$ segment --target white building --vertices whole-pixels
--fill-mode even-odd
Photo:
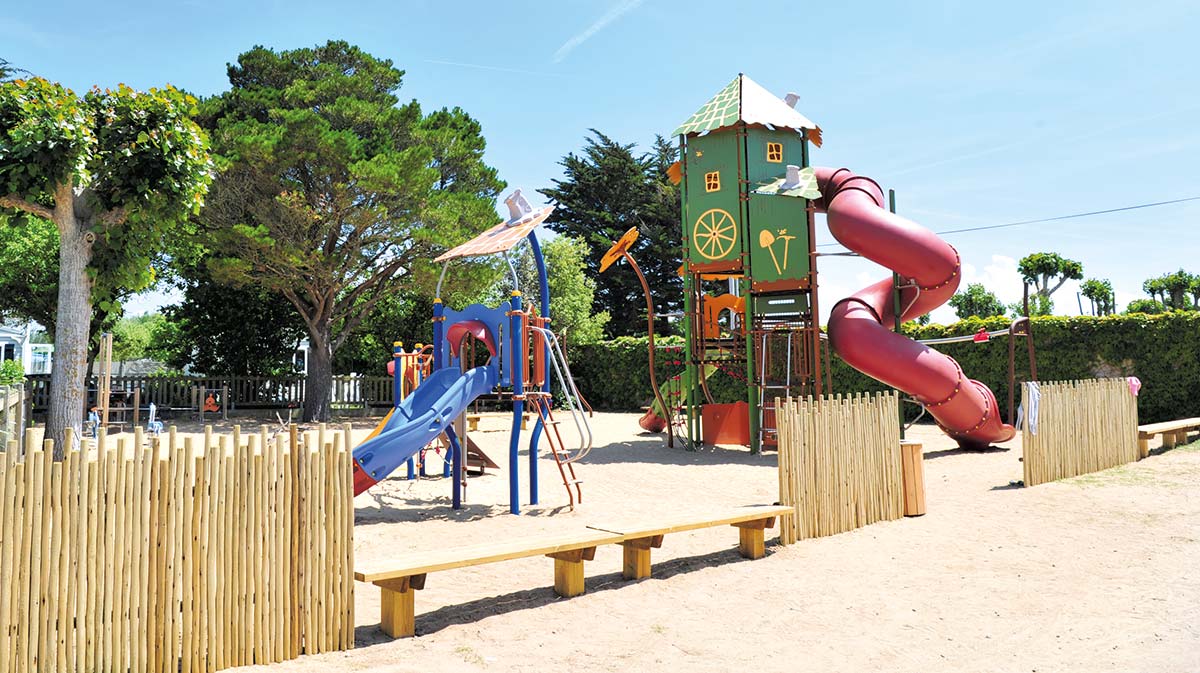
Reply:
[[[33,343],[32,339],[36,331],[33,324],[18,325],[14,324],[2,324],[0,328],[0,362],[12,360],[20,362],[26,375],[41,374],[49,374],[52,366],[53,344]]]

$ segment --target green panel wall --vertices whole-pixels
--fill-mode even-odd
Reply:
[[[688,138],[687,170],[687,206],[685,234],[689,242],[690,260],[694,263],[707,263],[737,259],[742,252],[744,229],[739,213],[737,139],[733,130],[715,132],[705,136]],[[705,173],[718,172],[720,177],[720,190],[713,192],[706,191]],[[714,226],[723,235],[731,235],[734,240],[725,239],[713,240],[708,234]],[[697,237],[697,221],[703,219],[699,232],[701,236]]]
[[[787,196],[750,194],[750,225],[749,247],[750,253],[750,274],[756,282],[769,282],[784,279],[802,279],[808,275],[810,261],[805,199]]]
[[[783,176],[787,165],[791,164],[803,167],[803,136],[793,130],[768,130],[764,128],[752,127],[747,130],[747,149],[748,178],[752,189],[762,182]],[[776,163],[767,161],[767,142],[777,142],[783,145],[782,162]]]

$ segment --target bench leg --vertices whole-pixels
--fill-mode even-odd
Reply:
[[[1145,439],[1139,438],[1138,442],[1139,460],[1148,457],[1150,449],[1150,444],[1149,439]]]
[[[651,576],[651,549],[662,547],[663,535],[658,535],[650,537],[627,540],[622,543],[623,549],[623,578],[629,580],[642,579]]]
[[[568,598],[580,595],[585,592],[585,584],[584,561],[594,559],[596,547],[582,549],[556,553],[546,555],[554,559],[554,589],[556,594],[562,597]]]
[[[1176,447],[1176,441],[1177,435],[1173,432],[1162,433],[1162,444],[1164,448],[1170,449]]]
[[[774,516],[770,518],[731,524],[739,529],[739,553],[744,557],[750,559],[759,559],[765,555],[765,529],[774,527]]]
[[[384,581],[376,583],[381,588],[381,629],[388,635],[394,638],[410,637],[415,635],[415,591],[424,587],[425,574],[417,576]]]

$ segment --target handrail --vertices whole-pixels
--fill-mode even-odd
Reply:
[[[582,408],[582,404],[577,404],[577,399],[582,397],[575,383],[556,335],[550,330],[546,328],[530,325],[530,328],[542,334],[551,346],[551,365],[562,389],[566,400],[568,409],[575,424],[581,440],[581,446],[574,456],[568,457],[565,462],[573,462],[586,456],[592,448],[594,439],[587,417]]]

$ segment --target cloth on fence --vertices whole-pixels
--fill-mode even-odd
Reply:
[[[1020,428],[1024,427],[1022,423],[1027,423],[1030,434],[1037,435],[1037,429],[1038,409],[1040,401],[1040,389],[1037,382],[1024,382],[1028,396],[1029,410],[1024,409],[1024,404],[1019,406],[1017,412],[1016,427]]]
[[[1139,378],[1135,376],[1129,376],[1127,380],[1131,394],[1135,397],[1138,397],[1140,389],[1143,386]]]

